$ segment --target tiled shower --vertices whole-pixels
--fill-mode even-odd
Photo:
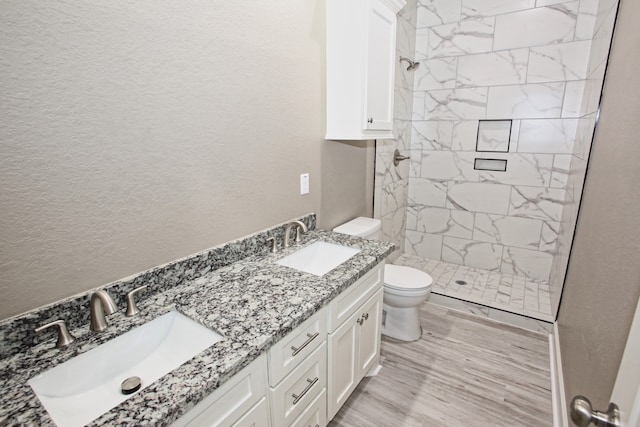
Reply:
[[[421,267],[434,276],[434,293],[533,318],[552,322],[557,311],[578,209],[617,8],[617,0],[408,0],[398,19],[398,55],[414,58],[422,64],[414,71],[408,71],[399,64],[396,69],[395,140],[377,141],[374,215],[382,219],[384,237],[396,243],[395,261]],[[412,158],[395,168],[391,161],[395,147]]]

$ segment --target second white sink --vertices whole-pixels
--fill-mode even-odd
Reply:
[[[172,311],[157,318],[45,372],[27,381],[58,426],[83,426],[133,395],[124,395],[121,391],[121,382],[131,376],[140,377],[143,389],[221,339],[221,336],[176,311]]]
[[[360,252],[360,249],[319,241],[303,248],[284,258],[276,262],[277,264],[292,268],[318,276],[322,276],[355,255]]]

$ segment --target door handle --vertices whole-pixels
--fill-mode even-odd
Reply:
[[[607,412],[595,411],[592,408],[591,402],[584,396],[574,396],[570,405],[570,412],[571,418],[574,424],[579,427],[587,427],[591,422],[597,427],[620,427],[620,416],[618,406],[614,403],[610,403]]]

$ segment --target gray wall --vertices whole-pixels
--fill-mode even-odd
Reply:
[[[640,121],[640,84],[637,79],[640,66],[640,49],[637,26],[640,15],[640,3],[632,0],[622,0],[605,82],[600,115],[588,168],[583,197],[558,318],[559,335],[567,402],[577,394],[583,394],[591,400],[595,408],[606,410],[640,291],[640,233],[638,185],[640,181]]]
[[[197,1],[177,2],[142,0],[134,2],[6,0],[0,4],[0,196],[0,319],[5,318],[187,255],[311,211],[318,212],[320,225],[334,225],[341,219],[340,208],[354,216],[370,213],[371,188],[365,197],[367,179],[371,180],[370,149],[324,142],[324,1],[224,2]],[[299,173],[311,173],[311,194],[299,196]],[[352,167],[343,179],[338,179],[346,164]]]

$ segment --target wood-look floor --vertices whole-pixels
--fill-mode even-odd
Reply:
[[[381,352],[384,359],[378,376],[363,379],[352,395],[328,426],[332,427],[471,426],[475,427],[494,426],[514,427],[519,426],[544,427],[553,425],[550,384],[548,336],[455,311],[434,304],[424,303],[421,310],[422,339],[412,343],[403,343],[383,337]]]

